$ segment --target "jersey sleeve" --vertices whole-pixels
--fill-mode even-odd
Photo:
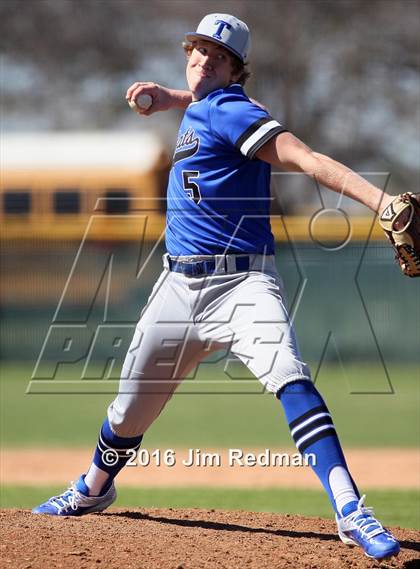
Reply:
[[[255,156],[256,152],[270,139],[280,133],[288,131],[278,121],[273,118],[262,108],[243,96],[233,94],[229,95],[223,95],[212,102],[210,114],[211,128],[214,134],[233,145],[245,156],[251,159]]]

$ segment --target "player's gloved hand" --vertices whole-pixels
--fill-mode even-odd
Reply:
[[[152,82],[136,82],[128,88],[126,95],[127,101],[135,101],[139,95],[150,95],[152,98],[152,104],[149,108],[145,109],[138,107],[135,109],[141,116],[149,116],[155,112],[168,110],[172,108],[186,108],[192,99],[191,93],[187,91],[181,91],[170,89]]]
[[[393,246],[396,253],[396,258],[403,273],[410,277],[420,277],[420,194],[415,194],[410,192],[406,192],[395,197],[382,212],[379,219],[379,223]]]

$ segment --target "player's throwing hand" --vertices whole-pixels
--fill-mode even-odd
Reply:
[[[191,93],[188,91],[179,91],[173,90],[152,82],[134,82],[128,89],[126,95],[126,101],[135,103],[141,96],[151,96],[151,105],[145,108],[137,104],[135,108],[136,112],[143,116],[149,116],[160,111],[165,111],[177,107],[183,109],[191,102]]]

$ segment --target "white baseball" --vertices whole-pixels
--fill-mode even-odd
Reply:
[[[129,106],[133,109],[135,110],[136,108],[137,107],[143,110],[147,110],[152,105],[153,101],[152,97],[150,95],[146,94],[141,94],[134,100],[136,101],[128,101]]]

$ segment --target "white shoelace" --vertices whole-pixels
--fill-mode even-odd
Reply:
[[[58,513],[69,510],[69,508],[74,511],[78,508],[80,502],[82,501],[83,497],[77,490],[73,482],[72,481],[68,489],[60,495],[52,497],[49,501],[58,511]]]
[[[346,526],[349,530],[353,529],[357,529],[368,539],[373,537],[386,531],[374,516],[374,512],[372,507],[365,507],[364,502],[367,495],[363,495],[360,499],[356,510],[350,514],[343,520]]]

